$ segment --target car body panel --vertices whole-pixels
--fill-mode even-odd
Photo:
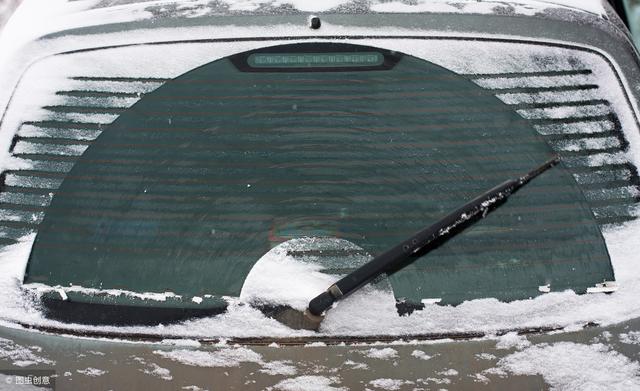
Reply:
[[[399,390],[425,389],[488,390],[538,390],[563,383],[553,379],[553,372],[535,361],[535,353],[546,353],[544,349],[565,348],[566,354],[587,353],[604,348],[603,354],[589,354],[554,358],[546,357],[550,364],[562,368],[567,359],[589,372],[573,371],[575,382],[587,386],[606,385],[615,389],[633,389],[640,380],[629,375],[627,367],[634,368],[640,358],[640,347],[631,336],[638,334],[640,327],[637,320],[605,328],[593,327],[573,332],[499,337],[461,341],[441,340],[430,342],[410,342],[328,345],[319,344],[303,346],[207,345],[195,346],[193,341],[170,340],[157,344],[98,340],[32,333],[28,331],[0,328],[0,337],[13,341],[11,351],[23,351],[23,360],[42,361],[26,367],[14,365],[18,358],[0,358],[0,365],[6,374],[8,369],[21,370],[20,374],[35,373],[34,369],[56,370],[56,389],[138,389],[150,387],[161,390],[171,390],[194,386],[200,389],[260,390],[296,380],[309,387],[315,383],[339,389],[361,389],[375,385],[397,385]],[[519,373],[512,364],[524,353],[531,369],[529,373]],[[621,365],[613,369],[605,363],[607,358]],[[610,379],[597,367],[610,369]],[[605,362],[593,362],[594,358]]]
[[[619,323],[606,317],[607,307],[584,316],[602,319],[607,327],[572,330],[527,336],[528,343],[512,336],[474,341],[468,333],[463,341],[418,342],[408,345],[388,343],[375,346],[370,339],[364,347],[352,341],[342,346],[249,347],[247,351],[224,353],[223,357],[236,359],[221,361],[208,355],[209,351],[236,350],[241,347],[211,346],[205,341],[170,341],[147,343],[121,335],[121,339],[85,338],[47,334],[45,329],[28,331],[13,323],[0,327],[0,361],[3,369],[57,369],[59,389],[98,388],[132,389],[148,386],[170,389],[193,385],[204,388],[265,388],[294,376],[322,376],[317,381],[338,387],[361,388],[375,379],[398,379],[401,387],[476,389],[541,389],[559,382],[547,368],[534,360],[529,372],[509,365],[520,353],[548,352],[547,348],[571,346],[574,352],[587,352],[589,361],[576,361],[591,385],[603,379],[589,378],[589,372],[597,374],[592,362],[613,357],[623,371],[612,373],[630,388],[638,384],[637,376],[624,371],[638,367],[639,351],[635,337],[640,330],[637,319]],[[637,102],[640,95],[638,56],[625,31],[604,15],[554,8],[532,16],[514,10],[511,14],[492,9],[484,14],[427,13],[423,14],[377,13],[320,13],[322,27],[318,30],[308,29],[309,12],[297,10],[274,15],[266,12],[262,15],[165,12],[159,8],[132,14],[123,6],[85,13],[76,12],[56,26],[48,25],[13,42],[8,39],[17,22],[2,37],[0,48],[11,56],[0,63],[0,107],[7,108],[0,125],[0,149],[8,151],[21,118],[12,112],[12,106],[22,104],[13,95],[28,78],[23,78],[29,70],[63,55],[89,53],[107,48],[142,50],[172,43],[235,44],[235,49],[224,49],[230,54],[259,47],[266,42],[345,42],[396,46],[407,40],[425,43],[446,40],[453,42],[520,43],[586,51],[597,56],[615,71],[614,83],[622,92],[619,104],[628,110],[624,130],[629,142],[629,157],[637,165],[640,160],[640,135],[637,130]],[[184,358],[155,352],[185,351],[205,352],[195,364]],[[627,237],[622,245],[631,248],[638,241]],[[267,362],[291,360],[275,369]],[[637,317],[631,302],[627,319]],[[367,363],[369,370],[355,369],[359,362]],[[96,16],[112,15],[97,24]],[[371,349],[390,349],[371,355]],[[490,380],[486,385],[478,373]],[[486,368],[499,369],[481,374]],[[48,331],[63,334],[62,329]],[[85,7],[78,1],[77,10]],[[519,376],[524,372],[537,375]],[[222,56],[212,51],[211,57]],[[500,358],[510,359],[499,364]]]

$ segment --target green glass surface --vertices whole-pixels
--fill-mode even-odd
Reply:
[[[143,98],[111,124],[85,152],[63,182],[39,229],[24,281],[66,286],[71,284],[100,289],[124,289],[139,292],[172,292],[185,296],[237,296],[252,265],[271,248],[288,239],[309,236],[334,237],[349,240],[375,256],[479,194],[509,178],[519,176],[552,156],[551,150],[531,126],[497,98],[460,75],[418,58],[366,47],[335,44],[327,50],[374,51],[399,59],[390,69],[330,70],[321,67],[295,72],[280,70],[255,72],[238,69],[238,61],[246,61],[247,55],[215,61],[177,77]],[[551,290],[573,289],[581,293],[598,282],[614,278],[605,244],[582,193],[571,176],[561,165],[538,177],[485,219],[390,278],[396,297],[414,302],[427,298],[441,298],[443,303],[456,304],[471,298],[494,297],[506,301],[536,296],[540,285],[551,284]],[[297,44],[276,48],[277,53],[319,53],[316,44]]]

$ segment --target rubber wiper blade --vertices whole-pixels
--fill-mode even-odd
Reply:
[[[487,191],[468,202],[430,226],[418,232],[411,237],[373,259],[339,280],[325,291],[311,300],[304,314],[304,319],[298,319],[292,312],[279,320],[293,328],[317,329],[322,319],[322,314],[338,300],[352,293],[383,274],[390,275],[415,261],[476,222],[501,205],[515,192],[536,177],[559,163],[559,158],[556,156],[522,176],[514,179],[510,179]]]

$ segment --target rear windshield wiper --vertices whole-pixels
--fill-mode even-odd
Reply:
[[[275,318],[293,328],[299,328],[317,330],[323,318],[323,313],[337,301],[364,286],[382,274],[390,275],[406,266],[429,252],[473,224],[504,203],[510,196],[537,176],[559,163],[559,157],[554,157],[517,179],[510,179],[478,196],[457,209],[432,225],[420,231],[413,236],[371,260],[339,280],[325,291],[310,301],[307,310],[303,313],[290,309],[275,315]]]

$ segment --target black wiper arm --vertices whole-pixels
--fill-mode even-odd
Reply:
[[[454,236],[505,202],[507,198],[534,178],[559,163],[559,157],[554,157],[521,177],[508,180],[475,198],[449,214],[434,224],[422,230],[403,242],[371,260],[330,286],[327,290],[310,301],[307,312],[312,316],[319,317],[336,301],[350,294],[383,274],[391,274],[423,256],[446,240]]]

